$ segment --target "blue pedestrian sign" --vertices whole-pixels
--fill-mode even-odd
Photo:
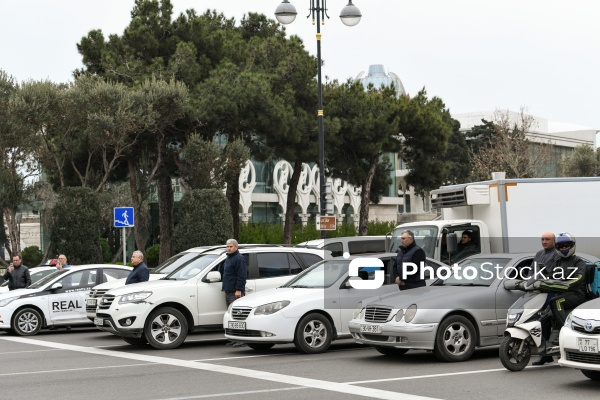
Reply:
[[[114,207],[114,228],[134,227],[134,207]]]

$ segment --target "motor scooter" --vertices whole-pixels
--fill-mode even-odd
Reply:
[[[560,330],[553,329],[548,340],[545,340],[542,334],[542,324],[550,321],[552,314],[548,300],[550,293],[542,292],[539,288],[540,280],[531,279],[527,281],[506,280],[504,285],[506,289],[526,291],[508,310],[507,321],[507,327],[504,333],[504,337],[500,345],[499,354],[503,366],[510,371],[521,371],[527,366],[532,355],[547,356],[560,356],[559,346],[551,344],[558,336]]]

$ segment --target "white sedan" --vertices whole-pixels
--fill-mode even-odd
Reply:
[[[588,378],[600,382],[600,299],[595,299],[582,304],[571,312],[560,332],[559,343],[561,356],[559,360],[559,365],[579,369]]]
[[[307,269],[281,287],[251,294],[233,302],[224,316],[223,323],[226,337],[232,340],[246,343],[249,347],[260,351],[269,349],[276,344],[293,343],[299,351],[306,353],[320,353],[327,350],[332,340],[350,337],[348,326],[357,303],[365,298],[398,292],[398,286],[392,282],[390,271],[394,263],[395,252],[375,255],[365,255],[347,258],[338,257],[320,262]],[[364,266],[359,268],[357,276],[349,279],[349,268],[351,260],[366,257],[382,260],[385,273],[382,286],[374,289],[357,289],[352,286],[348,279],[374,281],[377,277],[377,267]],[[428,259],[428,264],[435,269],[441,263]]]
[[[99,264],[95,265],[74,266],[55,272],[39,280],[25,289],[19,289],[0,294],[0,330],[9,330],[21,336],[28,336],[37,334],[44,327],[90,324],[85,312],[85,297],[93,286],[111,280],[125,278],[132,268],[114,265]]]
[[[30,276],[32,284],[52,273],[58,271],[57,267],[50,266],[48,267],[44,266],[42,267],[29,268]],[[8,285],[9,281],[7,280],[0,285],[0,293],[5,293],[9,291]]]

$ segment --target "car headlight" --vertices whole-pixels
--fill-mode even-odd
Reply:
[[[507,327],[512,327],[520,318],[522,314],[523,313],[513,313],[507,315]]]
[[[404,318],[407,323],[411,322],[414,318],[416,314],[417,310],[417,305],[415,304],[413,304],[409,306],[404,314]]]
[[[151,293],[153,292],[134,292],[136,293],[132,293],[121,296],[119,300],[119,304],[132,303],[143,301],[153,294]]]
[[[565,321],[565,322],[564,326],[570,329],[572,329],[571,325],[572,319],[572,313],[569,313]]]
[[[9,304],[15,300],[19,298],[19,296],[15,297],[13,297],[1,300],[0,301],[0,307],[3,307]]]
[[[362,301],[360,301],[357,305],[354,311],[353,315],[353,319],[357,319],[360,315],[363,307],[362,306]]]
[[[281,301],[270,303],[256,307],[255,312],[254,310],[254,315],[269,315],[277,312],[284,308],[290,304],[290,301],[284,300],[286,301]]]
[[[395,320],[396,322],[400,322],[403,317],[404,317],[405,313],[403,309],[401,309],[396,313],[395,318]]]
[[[230,316],[231,315],[233,306],[233,301],[228,307],[227,312]]]

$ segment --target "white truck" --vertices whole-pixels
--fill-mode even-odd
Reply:
[[[401,232],[408,229],[414,232],[417,243],[426,250],[427,256],[447,263],[459,261],[465,256],[457,254],[454,244],[459,240],[464,231],[470,231],[480,253],[505,253],[534,252],[541,249],[540,236],[548,230],[555,233],[568,232],[577,238],[577,252],[589,254],[600,257],[600,211],[598,207],[600,195],[600,177],[505,179],[501,179],[446,186],[431,192],[432,208],[442,209],[441,219],[437,220],[406,223],[396,227],[389,238],[389,249],[394,252],[398,250]]]

